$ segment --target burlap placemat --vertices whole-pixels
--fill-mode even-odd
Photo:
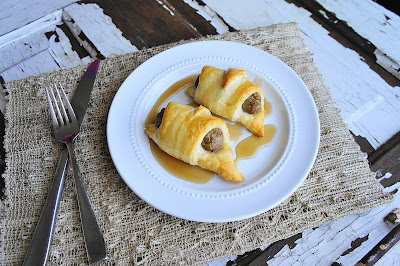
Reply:
[[[275,208],[261,215],[237,222],[215,224],[186,221],[163,213],[146,204],[129,189],[118,174],[109,155],[106,138],[106,126],[108,111],[114,96],[120,85],[135,68],[149,58],[166,49],[188,41],[143,50],[103,61],[93,89],[91,102],[83,124],[82,133],[76,144],[76,155],[96,214],[108,245],[109,258],[104,264],[199,264],[248,251],[342,217],[389,203],[393,198],[384,191],[369,168],[366,158],[346,127],[303,41],[301,32],[296,24],[291,23],[203,38],[199,40],[214,39],[240,42],[260,48],[279,58],[296,71],[310,89],[318,108],[321,126],[321,139],[318,156],[310,174],[303,184],[291,197]],[[7,168],[4,176],[6,184],[6,203],[5,218],[1,228],[0,260],[3,265],[18,264],[22,262],[49,189],[60,152],[60,144],[55,142],[43,86],[59,81],[71,96],[86,67],[82,66],[5,84],[7,94],[5,147]],[[87,263],[71,170],[67,177],[58,216],[49,259],[50,265]]]

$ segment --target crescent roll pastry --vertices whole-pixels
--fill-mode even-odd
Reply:
[[[226,71],[210,66],[204,66],[201,73],[196,82],[195,86],[190,86],[187,90],[188,94],[193,97],[195,102],[208,108],[213,113],[223,117],[231,121],[236,121],[244,125],[251,132],[260,137],[264,136],[264,95],[262,89],[257,85],[250,81],[246,72],[242,70],[231,68]]]
[[[227,181],[238,182],[244,181],[244,177],[234,165],[233,160],[232,151],[229,144],[229,131],[224,121],[216,117],[213,117],[208,109],[202,106],[197,107],[171,102],[157,116],[156,123],[147,125],[145,129],[149,137],[165,152],[174,157],[192,165],[197,165],[205,169],[215,172]]]

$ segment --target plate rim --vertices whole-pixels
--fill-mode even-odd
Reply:
[[[164,212],[180,218],[204,222],[226,222],[240,220],[251,217],[266,211],[276,206],[290,196],[304,181],[312,167],[316,158],[318,151],[320,130],[319,125],[319,118],[317,108],[310,92],[300,77],[288,66],[278,58],[256,47],[237,42],[214,40],[209,40],[205,41],[200,41],[192,42],[176,46],[166,50],[152,57],[136,68],[123,82],[115,95],[110,108],[107,121],[107,139],[111,157],[117,170],[124,181],[132,191],[148,203],[158,209]],[[175,53],[183,48],[186,49],[191,46],[199,46],[203,46],[225,45],[237,47],[237,49],[256,49],[257,51],[269,56],[280,62],[280,64],[284,66],[285,70],[291,72],[294,77],[297,77],[297,81],[306,89],[306,95],[311,101],[315,114],[316,121],[313,122],[317,127],[315,127],[317,140],[315,140],[310,162],[303,169],[306,174],[302,174],[302,176],[296,184],[286,191],[287,196],[281,198],[274,206],[265,208],[260,207],[256,210],[252,212],[250,211],[246,214],[237,214],[230,217],[218,217],[206,217],[199,219],[191,219],[190,215],[188,215],[177,213],[165,208],[152,199],[148,199],[127,181],[126,176],[124,177],[123,172],[116,161],[116,157],[112,145],[113,147],[111,132],[112,119],[115,105],[116,105],[121,93],[134,76],[133,73],[139,73],[143,69],[157,61],[159,58],[168,54]],[[130,113],[133,115],[137,101],[131,107]],[[141,95],[140,91],[135,95]],[[129,123],[132,124],[132,118]]]

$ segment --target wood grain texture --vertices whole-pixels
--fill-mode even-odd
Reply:
[[[327,260],[326,264],[347,265],[346,263],[337,263],[343,261],[355,264],[357,261],[357,256],[363,263],[367,262],[362,257],[382,238],[388,233],[392,235],[398,234],[398,230],[389,232],[393,226],[385,224],[382,215],[389,212],[400,203],[400,196],[398,190],[400,182],[400,133],[398,133],[386,143],[375,151],[363,138],[354,138],[363,147],[367,147],[369,155],[368,159],[371,166],[371,170],[376,172],[381,184],[390,191],[396,194],[396,201],[389,206],[381,207],[372,211],[347,217],[342,220],[333,222],[334,226],[342,226],[346,224],[345,220],[349,220],[347,226],[335,229],[338,235],[334,236],[338,240],[332,239],[329,240],[329,230],[326,230],[322,236],[317,238],[316,245],[321,249],[326,247],[333,250],[337,242],[341,245],[349,244],[349,248],[340,254],[336,255],[337,262]],[[310,243],[309,238],[317,237],[319,233],[313,230],[292,237],[272,244],[262,251],[258,249],[244,254],[231,261],[226,265],[277,265],[283,262],[281,259],[289,256],[291,250],[298,244]],[[356,223],[366,223],[362,226],[369,228],[362,233],[356,230]],[[391,258],[382,262],[384,265],[395,265],[390,263],[391,259],[396,259],[397,250],[394,250]],[[311,263],[305,258],[301,259],[296,260],[289,260],[284,263]],[[376,263],[389,249],[384,252],[379,252],[379,256],[374,257]],[[362,236],[353,238],[353,229],[358,234],[363,234]],[[334,260],[333,251],[329,251],[330,258]],[[301,255],[296,251],[292,251],[294,256]],[[379,218],[372,218],[380,212]],[[341,238],[341,234],[347,235],[347,241],[345,237]],[[322,225],[321,228],[325,228],[330,225]],[[372,225],[365,221],[368,219]],[[391,242],[391,248],[395,245]],[[322,256],[325,252],[320,252]],[[320,243],[317,241],[325,241]],[[316,257],[320,256],[315,254]]]
[[[400,39],[400,33],[398,30],[400,27],[400,17],[394,13],[377,4],[372,1],[365,1],[361,4],[359,1],[337,0],[333,1],[319,0],[314,1],[306,0],[300,0],[303,2],[318,2],[327,10],[335,14],[335,15],[339,21],[345,21],[345,24],[356,31],[358,35],[368,40],[371,45],[375,46],[375,50],[373,52],[377,59],[376,62],[379,64],[396,77],[400,78],[400,53],[397,48],[397,44]]]
[[[206,4],[223,18],[225,22],[237,30],[242,30],[265,26],[276,23],[295,21],[299,24],[299,28],[304,32],[304,39],[309,51],[313,54],[313,58],[341,113],[350,130],[356,135],[366,138],[375,149],[384,143],[400,130],[400,121],[389,119],[400,114],[399,96],[400,81],[371,59],[374,69],[368,64],[362,54],[356,49],[350,49],[342,43],[356,47],[350,39],[343,37],[337,40],[335,37],[341,33],[334,28],[335,23],[330,27],[331,31],[324,27],[330,23],[318,21],[325,20],[325,15],[318,16],[318,20],[314,19],[315,15],[306,8],[300,0],[255,1],[253,5],[238,1],[235,5],[228,8],[229,4],[227,0],[216,1],[202,0]]]
[[[79,33],[84,33],[86,37],[90,40],[99,52],[106,57],[120,55],[137,51],[137,48],[130,43],[130,41],[124,38],[121,31],[113,24],[111,18],[107,16],[103,13],[103,9],[96,4],[80,4],[74,3],[65,8],[63,14],[63,20],[74,34],[79,38]],[[87,45],[86,48],[93,58],[98,56],[94,50],[89,49],[89,44],[85,43],[82,45]]]
[[[106,15],[110,16],[114,24],[123,32],[123,36],[139,49],[153,47],[159,45],[166,44],[184,39],[188,39],[211,34],[216,34],[215,30],[205,19],[198,15],[194,9],[177,0],[165,0],[135,1],[123,0],[117,1],[107,0],[81,1],[87,3],[95,3],[102,7]]]
[[[386,152],[377,159],[374,157],[371,158],[375,161],[371,166],[371,170],[377,172],[382,176],[388,173],[392,175],[382,183],[383,186],[388,187],[393,185],[396,183],[400,182],[400,141],[395,141],[399,139],[398,137],[400,135],[398,134],[392,139],[393,143],[387,145],[394,145],[389,150],[389,146],[382,147]]]
[[[0,3],[0,36],[8,33],[14,30],[25,26],[30,23],[66,6],[78,0],[60,0],[56,1],[40,0],[21,0],[17,1],[11,0],[2,0]]]
[[[370,40],[365,38],[348,25],[348,23],[344,20],[339,19],[334,12],[328,10],[316,0],[286,0],[286,1],[294,4],[300,8],[303,8],[312,13],[311,17],[323,27],[329,31],[329,35],[331,36],[345,47],[353,50],[359,54],[373,71],[379,75],[389,84],[393,86],[400,86],[400,80],[381,65],[377,64],[377,58],[375,52],[377,48]]]
[[[390,103],[386,100],[396,95],[381,93],[382,90],[396,92],[396,87],[400,87],[400,81],[377,62],[376,45],[346,22],[346,18],[341,18],[327,5],[321,5],[325,1],[307,0],[279,0],[267,6],[267,1],[255,1],[251,16],[245,16],[240,27],[240,15],[236,16],[236,21],[231,21],[228,5],[211,8],[207,1],[153,0],[132,1],[126,0],[115,1],[109,0],[89,0],[81,2],[96,4],[112,19],[112,23],[122,32],[122,36],[140,49],[210,34],[217,34],[217,30],[210,22],[209,14],[227,24],[226,28],[231,31],[281,22],[296,21],[304,24],[303,30],[307,36],[312,52],[319,51],[316,44],[337,46],[330,38],[337,42],[340,49],[333,50],[353,62],[357,56],[360,63],[350,69],[344,63],[335,65],[324,56],[316,57],[333,88],[337,100],[346,117],[353,104],[357,106],[353,110],[362,110],[363,106],[378,102],[367,102],[368,94],[362,95],[366,90],[371,95],[382,94],[377,99],[383,101],[381,109],[397,102],[394,97]],[[360,258],[380,240],[388,231],[383,222],[379,222],[381,214],[389,212],[391,207],[400,203],[398,199],[393,205],[351,217],[300,234],[295,237],[272,244],[263,251],[259,249],[239,257],[227,265],[263,264],[268,261],[273,264],[296,262],[291,256],[300,256],[298,261],[311,262],[314,255],[317,259],[325,254],[335,257],[339,263],[351,262],[352,256]],[[80,60],[88,56],[88,52],[80,46],[65,24],[57,25],[38,36],[23,39],[4,50],[0,50],[0,57],[18,50],[18,56],[9,57],[0,64],[0,72],[9,71],[3,78],[21,78],[25,75],[37,75],[71,63],[69,59]],[[395,193],[399,182],[400,134],[383,138],[372,146],[370,141],[386,130],[385,126],[376,126],[377,121],[365,119],[360,125],[368,127],[375,127],[368,138],[361,136],[354,136],[364,152],[368,153],[372,171],[377,171],[381,183]],[[357,73],[359,77],[343,77],[333,75],[340,66],[344,66],[352,74]],[[52,10],[45,5],[39,9],[32,10],[32,17],[40,17]],[[358,86],[361,97],[365,100],[363,105],[358,103],[358,99],[349,97],[350,93],[356,91]],[[0,172],[4,172],[4,149],[0,149]],[[0,114],[0,136],[4,137],[4,118]],[[371,75],[375,75],[371,80],[381,79],[379,83],[365,80]],[[62,58],[64,51],[68,52],[62,63],[53,57]],[[317,249],[326,247],[333,249],[332,253]],[[387,113],[389,119],[397,119],[398,116]],[[64,49],[66,42],[66,38],[70,40],[70,47]],[[398,255],[393,255],[385,262],[389,263]],[[210,13],[205,15],[199,12],[200,8]],[[0,191],[5,187],[0,178]],[[50,63],[40,64],[40,60],[46,60]],[[82,35],[87,41],[91,42],[90,37]],[[25,13],[28,5],[21,8]],[[22,18],[25,24],[30,19]],[[352,118],[358,118],[360,111]],[[361,66],[362,62],[366,63],[367,67]],[[9,0],[1,2],[0,7]],[[39,0],[35,2],[48,2],[44,0]],[[307,254],[301,258],[301,252]],[[311,243],[318,240],[322,243]],[[6,25],[1,23],[0,29]],[[245,8],[239,12],[245,13]],[[8,27],[5,32],[13,28]],[[261,12],[263,16],[257,17]],[[0,192],[0,197],[5,195]]]

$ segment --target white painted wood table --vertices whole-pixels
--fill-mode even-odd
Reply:
[[[85,2],[70,0],[51,1],[47,0],[2,0],[0,4],[0,75],[2,83],[89,63],[96,58],[105,58],[136,51],[143,48],[206,35],[266,26],[278,23],[297,22],[307,45],[345,121],[363,150],[368,154],[372,170],[377,171],[379,180],[388,192],[392,192],[397,199],[392,204],[326,224],[305,232],[282,243],[262,248],[267,250],[262,257],[262,262],[272,265],[329,265],[333,264],[354,265],[368,253],[395,226],[385,222],[383,218],[394,209],[400,207],[399,181],[400,139],[400,18],[392,4],[393,12],[371,0],[253,0],[249,1],[231,0],[212,1],[208,0],[160,0],[138,1],[121,0],[116,3],[105,0],[97,0]],[[261,250],[242,256],[218,261],[212,264],[242,265],[248,263],[259,264]],[[400,244],[391,249],[377,264],[382,265],[400,265]],[[0,96],[0,108],[4,113],[5,98]]]

